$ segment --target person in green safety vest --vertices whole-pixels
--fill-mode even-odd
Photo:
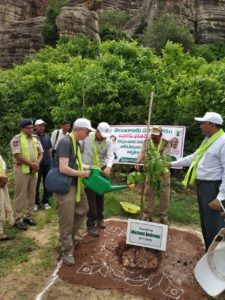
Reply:
[[[83,162],[84,164],[98,167],[102,169],[104,177],[109,177],[111,172],[112,167],[114,158],[113,148],[113,144],[109,137],[110,137],[110,128],[109,124],[105,122],[100,122],[95,132],[91,133],[85,140],[80,142]],[[87,226],[88,232],[91,236],[98,237],[100,236],[100,231],[96,228],[106,229],[106,225],[104,221],[104,195],[98,195],[93,191],[85,187],[85,193],[86,193],[89,205],[89,211],[87,217]]]
[[[193,153],[183,158],[180,158],[176,161],[167,163],[168,167],[189,167],[185,177],[182,183],[185,187],[188,185],[196,185],[197,189],[197,197],[199,209],[201,227],[206,250],[207,251],[218,231],[224,227],[224,221],[220,214],[221,212],[221,203],[225,198],[225,134],[223,130],[223,119],[221,115],[215,112],[206,112],[203,117],[195,117],[194,119],[200,123],[200,128],[202,133],[205,137],[197,150]]]
[[[146,141],[143,145],[136,162],[135,169],[139,170],[139,164],[144,160],[146,148],[152,150],[147,152],[149,156],[149,152],[153,151],[157,156],[166,157],[170,155],[171,149],[171,143],[162,137],[162,128],[159,126],[154,126],[151,130],[151,138],[147,142],[147,148],[146,145]],[[168,212],[170,196],[170,172],[168,171],[161,174],[162,182],[162,188],[160,192],[160,222],[164,224],[168,224]],[[147,182],[145,187],[144,196],[144,207],[143,220],[153,222],[154,202],[157,192],[154,188],[149,185],[147,177]],[[147,176],[154,176],[154,174],[147,174]],[[151,159],[151,157],[145,157],[147,159]]]
[[[32,218],[35,202],[36,189],[37,179],[37,173],[39,169],[39,165],[43,158],[43,149],[39,140],[37,136],[33,134],[33,121],[29,119],[23,119],[20,123],[19,127],[20,129],[20,134],[15,135],[11,141],[10,144],[13,156],[14,164],[15,185],[14,202],[14,209],[15,227],[22,230],[28,230],[28,225],[35,226],[37,222]]]
[[[89,132],[94,130],[91,126],[91,122],[85,118],[79,118],[74,123],[72,132],[68,135],[67,135],[60,141],[55,153],[54,166],[59,168],[61,174],[72,177],[72,183],[69,192],[65,194],[53,193],[56,203],[59,225],[59,239],[61,243],[61,246],[63,262],[68,265],[75,265],[74,255],[74,248],[78,242],[77,232],[88,212],[88,202],[85,194],[83,190],[82,179],[90,176],[89,166],[83,164],[80,150],[79,141],[85,139]]]

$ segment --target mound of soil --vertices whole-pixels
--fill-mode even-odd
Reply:
[[[90,286],[99,289],[119,289],[127,293],[140,296],[149,299],[177,299],[192,300],[207,299],[207,297],[196,282],[193,273],[194,268],[199,259],[204,255],[204,251],[201,241],[197,236],[185,231],[169,228],[168,234],[167,251],[163,252],[151,249],[132,246],[125,243],[125,239],[127,227],[127,222],[119,220],[111,221],[107,221],[107,228],[101,231],[101,236],[98,238],[94,238],[87,235],[83,237],[80,244],[75,250],[74,256],[76,261],[76,265],[71,267],[63,264],[59,272],[60,278],[69,282],[79,284]]]
[[[161,256],[161,252],[151,249],[146,249],[141,247],[131,246],[127,244],[126,243],[126,237],[124,236],[118,244],[118,246],[115,253],[118,255],[119,260],[122,264],[125,267],[129,268],[142,269],[147,269],[149,273],[149,271],[155,271],[157,268],[159,264],[159,259]]]

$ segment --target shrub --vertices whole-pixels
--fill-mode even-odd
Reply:
[[[174,15],[165,14],[158,20],[153,23],[152,27],[145,31],[145,33],[141,36],[140,40],[145,46],[153,48],[160,54],[162,49],[163,49],[168,41],[170,41],[181,44],[185,51],[192,51],[194,48],[194,39],[192,35],[185,25],[180,22]]]

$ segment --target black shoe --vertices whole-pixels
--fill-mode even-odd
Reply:
[[[23,221],[24,222],[29,225],[32,226],[36,226],[37,224],[38,223],[31,218],[24,218]]]
[[[19,223],[15,223],[14,226],[19,229],[22,230],[27,230],[28,229],[28,225],[26,223],[22,222],[17,222]]]
[[[12,236],[6,236],[2,238],[0,238],[0,242],[3,241],[7,241],[12,240],[16,237]]]
[[[95,228],[97,227],[88,227],[88,234],[92,236],[93,237],[99,237],[100,235],[99,231]]]

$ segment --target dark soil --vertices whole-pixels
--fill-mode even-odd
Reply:
[[[208,299],[207,296],[197,283],[194,277],[193,272],[195,266],[198,261],[204,254],[202,243],[199,237],[191,233],[171,228],[169,228],[168,234],[167,251],[163,252],[155,250],[128,245],[125,244],[125,240],[127,223],[120,220],[110,221],[107,222],[107,228],[101,231],[101,237],[95,238],[85,235],[80,244],[75,250],[74,256],[76,261],[76,265],[71,267],[64,264],[59,272],[59,277],[71,283],[81,284],[99,289],[118,289],[127,293],[140,296],[147,299],[163,300],[167,299],[196,300]]]
[[[156,250],[150,249],[146,249],[141,247],[133,246],[126,244],[126,236],[125,236],[120,239],[122,240],[118,242],[118,246],[116,249],[115,254],[117,255],[120,262],[123,266],[129,269],[133,269],[133,268],[142,270],[145,269],[149,272],[155,271],[159,265],[159,261],[161,256],[161,252]]]

